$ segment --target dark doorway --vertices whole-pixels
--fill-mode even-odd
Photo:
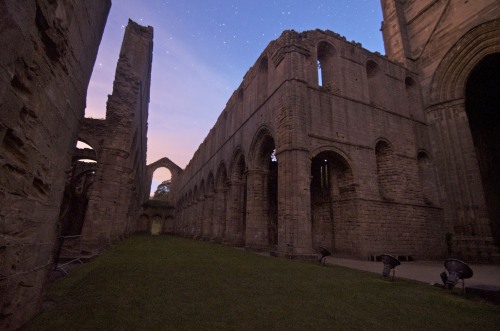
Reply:
[[[466,104],[466,110],[480,171],[493,234],[497,245],[500,245],[500,135],[500,53],[496,53],[487,56],[474,68],[467,81],[465,98]]]

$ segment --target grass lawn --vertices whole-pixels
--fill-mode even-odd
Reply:
[[[22,330],[418,330],[500,330],[500,307],[484,302],[468,300],[455,293],[427,285],[401,279],[391,282],[382,279],[381,275],[334,266],[320,266],[315,264],[268,257],[220,245],[168,236],[134,236],[118,244],[94,260],[76,269],[68,276],[50,285],[47,292],[47,300],[52,304]]]

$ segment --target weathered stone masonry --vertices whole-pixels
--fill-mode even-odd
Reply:
[[[427,121],[434,162],[439,180],[437,188],[443,200],[444,215],[447,231],[453,242],[453,253],[470,259],[499,260],[498,248],[500,244],[500,174],[497,166],[500,161],[500,152],[498,147],[500,119],[498,94],[500,79],[500,2],[493,0],[463,1],[428,0],[422,1],[404,1],[382,0],[384,19],[382,29],[388,58],[403,63],[417,72]]]
[[[53,253],[57,236],[56,228],[66,177],[65,171],[69,169],[73,152],[77,141],[79,124],[84,115],[87,88],[110,6],[110,1],[34,1],[1,0],[0,5],[0,236],[0,329],[16,329],[34,315],[39,307],[42,290],[48,273],[52,266]]]
[[[492,0],[466,1],[429,0],[421,1],[381,0],[385,20],[382,25],[387,57],[372,53],[328,31],[286,32],[267,47],[228,102],[213,128],[196,152],[177,183],[177,205],[175,231],[186,236],[271,251],[278,255],[293,257],[308,257],[321,245],[337,252],[363,257],[389,253],[424,258],[437,258],[450,254],[472,260],[493,261],[499,259],[498,246],[500,239],[500,177],[496,166],[500,161],[498,145],[499,109],[498,94],[500,59],[500,2]]]
[[[415,73],[376,54],[371,53],[331,32],[311,31],[300,33],[286,30],[279,39],[271,43],[247,74],[213,128],[185,170],[179,186],[177,230],[185,235],[205,237],[212,240],[242,245],[255,249],[270,249],[278,255],[297,257],[313,256],[319,245],[338,252],[364,257],[389,251],[402,255],[417,255],[421,257],[437,257],[444,253],[442,209],[438,199],[424,195],[422,175],[435,184],[432,168],[419,167],[419,157],[428,159],[431,149],[422,107],[415,107],[409,101],[421,102]]]
[[[108,100],[105,120],[93,119],[84,119],[78,138],[93,147],[96,152],[98,164],[93,185],[89,195],[89,199],[82,230],[82,250],[90,254],[135,232],[141,206],[145,192],[143,185],[146,179],[147,126],[153,43],[153,27],[143,27],[130,20],[126,29],[114,80],[113,91]]]
[[[2,60],[13,59],[2,67],[7,84],[2,91],[2,171],[0,175],[2,182],[0,216],[2,235],[0,245],[2,267],[0,277],[0,328],[5,329],[16,329],[32,317],[39,308],[43,286],[59,250],[59,234],[75,236],[63,244],[73,247],[74,258],[91,257],[110,244],[121,239],[137,230],[140,209],[144,198],[144,183],[147,177],[146,166],[147,127],[153,40],[153,30],[130,21],[126,28],[113,88],[107,104],[106,120],[83,118],[87,87],[109,6],[81,6],[66,2],[67,7],[40,2],[33,5],[35,22],[41,42],[31,36],[38,52],[2,54]],[[75,149],[77,139],[88,143],[93,149]],[[83,11],[91,16],[67,17]],[[96,28],[87,24],[99,16]],[[11,4],[4,8],[12,11],[15,6]],[[85,163],[90,158],[98,163]],[[14,18],[16,13],[6,13]]]
[[[493,0],[381,0],[384,17],[382,28],[387,57],[372,53],[330,31],[284,32],[280,38],[270,43],[247,74],[184,171],[165,158],[146,167],[146,138],[152,54],[152,28],[128,23],[105,120],[83,119],[87,87],[111,1],[0,0],[0,329],[17,329],[38,311],[44,284],[53,263],[59,233],[81,233],[83,254],[91,254],[133,232],[158,231],[272,252],[276,255],[297,258],[312,258],[319,246],[361,258],[387,253],[423,258],[462,257],[472,261],[499,261],[500,236],[500,135],[500,100],[500,2]],[[146,202],[152,174],[157,167],[167,167],[173,175],[169,200]],[[91,145],[93,149],[74,149],[78,139]],[[96,164],[83,163],[82,159],[96,159]]]

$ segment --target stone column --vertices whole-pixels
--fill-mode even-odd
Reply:
[[[278,254],[295,258],[315,258],[316,256],[312,249],[310,184],[310,171],[311,163],[308,151],[300,149],[291,149],[280,152],[278,156],[278,247]]]
[[[228,197],[227,220],[225,238],[225,242],[232,245],[243,245],[243,214],[242,216],[244,200],[242,201],[243,197],[244,183],[236,182],[237,183],[232,183],[229,189]]]
[[[214,212],[212,233],[211,240],[218,242],[222,242],[223,238],[224,238],[226,217],[226,197],[227,191],[226,187],[221,189],[215,189]]]
[[[431,137],[434,142],[434,155],[440,181],[443,185],[444,195],[448,200],[443,202],[445,218],[449,232],[453,233],[457,250],[468,250],[469,254],[479,256],[485,252],[493,252],[497,249],[494,246],[478,161],[466,112],[464,99],[445,102],[428,110],[428,115],[431,132]],[[483,246],[480,253],[475,251],[479,246]]]
[[[198,204],[197,212],[195,216],[195,222],[196,226],[195,231],[195,239],[201,239],[202,237],[203,232],[204,214],[204,210],[206,207],[205,200],[205,196],[203,195],[198,198]]]
[[[202,236],[203,240],[210,240],[212,231],[212,226],[214,210],[214,193],[210,193],[205,195],[205,206],[204,210],[203,219]]]
[[[265,182],[266,177],[264,171],[260,170],[248,170],[247,175],[247,200],[246,223],[246,227],[245,246],[251,249],[261,250],[262,249],[267,249],[269,245],[268,240],[268,221],[266,205],[267,204],[265,190],[267,186]]]

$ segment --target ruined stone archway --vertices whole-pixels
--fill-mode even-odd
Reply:
[[[215,204],[214,206],[215,196],[215,185],[214,176],[212,172],[210,172],[207,179],[205,198],[205,206],[203,215],[204,223],[203,221],[202,237],[204,240],[208,240],[212,237],[213,225],[214,212]]]
[[[151,220],[150,231],[151,235],[158,235],[161,233],[162,229],[162,217],[159,215],[154,215]]]
[[[430,105],[428,109],[428,119],[436,145],[435,158],[438,165],[438,174],[444,185],[445,194],[449,197],[445,215],[451,232],[454,236],[455,251],[460,254],[466,252],[471,255],[488,257],[493,251],[493,241],[499,242],[499,234],[491,213],[496,214],[495,208],[491,209],[491,201],[495,201],[498,191],[484,185],[485,174],[489,172],[486,162],[498,159],[496,149],[492,145],[495,135],[490,133],[483,135],[479,134],[485,122],[475,117],[481,112],[481,98],[473,97],[482,88],[494,88],[484,86],[485,69],[480,68],[485,64],[498,63],[497,55],[500,51],[500,18],[475,27],[467,33],[451,48],[439,65],[433,77],[430,87]],[[498,126],[497,118],[487,121]],[[498,82],[498,78],[492,80]]]
[[[332,44],[326,41],[322,41],[318,43],[316,50],[317,52],[318,78],[318,85],[327,89],[334,89],[335,85],[336,64],[334,63],[336,59],[337,53],[336,49],[332,45]]]
[[[274,248],[278,245],[278,160],[276,156],[276,148],[275,141],[271,132],[268,128],[262,127],[257,133],[253,141],[250,152],[249,169],[247,175],[247,214],[246,245],[256,249],[267,247]]]
[[[351,167],[344,157],[334,151],[326,150],[319,153],[311,159],[311,177],[310,190],[311,198],[312,240],[313,248],[317,249],[320,245],[332,251],[350,252],[354,244],[351,239],[356,236],[355,227],[356,204],[353,202],[357,195],[354,182],[354,176]]]
[[[97,161],[97,153],[93,146],[86,143],[81,148],[81,138],[77,143],[72,158],[71,170],[66,185],[60,211],[59,220],[61,227],[60,236],[72,236],[81,235],[89,200],[89,196],[98,166]]]
[[[171,174],[171,191],[175,191],[175,184],[183,170],[173,162],[166,157],[164,157],[148,165],[147,165],[145,181],[144,186],[144,190],[145,194],[144,199],[145,201],[149,199],[149,194],[151,187],[154,172],[159,168],[163,167],[169,170]]]
[[[233,155],[230,167],[230,184],[228,196],[228,216],[227,218],[228,222],[226,230],[226,241],[234,245],[243,245],[245,241],[246,217],[247,191],[246,164],[243,152],[238,148]]]
[[[223,161],[219,166],[217,172],[215,180],[215,187],[214,208],[212,226],[212,237],[211,239],[217,242],[221,242],[224,240],[226,227],[227,207],[228,178],[225,164]]]
[[[465,103],[467,116],[476,154],[484,190],[486,205],[491,222],[491,230],[499,246],[500,242],[500,174],[498,167],[500,160],[500,52],[485,56],[474,68],[467,81],[465,93]],[[474,236],[476,229],[471,229]]]
[[[398,193],[400,184],[400,168],[397,166],[398,162],[397,157],[393,146],[386,139],[379,139],[375,146],[375,150],[377,174],[377,182],[379,191],[379,195],[382,200],[389,201],[394,201]]]

